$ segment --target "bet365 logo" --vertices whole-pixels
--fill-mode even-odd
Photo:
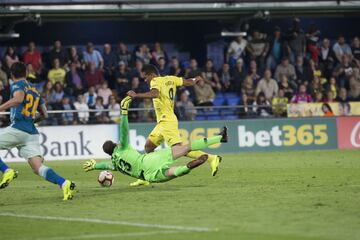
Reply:
[[[239,147],[252,147],[256,145],[260,147],[279,146],[288,146],[301,145],[305,146],[314,144],[317,145],[323,145],[328,142],[327,125],[325,124],[306,124],[296,127],[292,125],[273,126],[270,131],[264,130],[260,130],[255,132],[247,130],[245,126],[238,126],[238,133]]]

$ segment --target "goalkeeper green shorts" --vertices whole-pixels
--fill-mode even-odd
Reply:
[[[170,168],[171,164],[175,163],[172,157],[172,152],[171,148],[166,148],[145,155],[143,159],[142,166],[142,168],[144,172],[144,178],[146,181],[153,182],[163,182],[169,180],[173,178],[165,176],[165,171]]]

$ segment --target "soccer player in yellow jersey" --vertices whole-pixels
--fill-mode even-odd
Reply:
[[[153,151],[161,144],[165,141],[168,145],[172,147],[176,145],[182,144],[182,139],[181,139],[178,127],[178,120],[174,112],[174,101],[176,94],[177,87],[182,86],[192,86],[201,78],[200,76],[190,79],[185,79],[174,76],[166,76],[162,77],[160,76],[157,68],[153,65],[147,63],[142,70],[146,82],[150,84],[150,91],[145,93],[135,93],[134,91],[130,91],[126,94],[133,98],[149,98],[153,99],[153,104],[156,112],[157,124],[147,139],[145,146],[145,152],[148,153]],[[215,176],[218,171],[218,167],[222,157],[215,155],[208,154],[208,160],[212,169],[212,175]],[[188,157],[196,159],[205,153],[201,151],[192,151],[187,154]],[[140,179],[137,181],[130,184],[131,186],[148,185],[149,183]]]

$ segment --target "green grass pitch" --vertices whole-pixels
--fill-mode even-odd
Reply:
[[[58,172],[76,182],[78,191],[72,201],[62,202],[60,189],[34,175],[25,163],[9,164],[20,171],[19,177],[6,189],[0,191],[0,239],[8,240],[43,239],[57,240],[68,239],[144,239],[148,240],[219,239],[258,239],[264,240],[337,239],[341,240],[360,239],[360,151],[311,151],[297,152],[225,154],[218,176],[211,178],[208,163],[196,169],[188,175],[163,184],[154,184],[150,187],[131,188],[127,185],[133,179],[116,172],[114,185],[108,189],[100,187],[96,181],[98,172],[86,173],[82,171],[82,161],[69,161],[47,162]]]

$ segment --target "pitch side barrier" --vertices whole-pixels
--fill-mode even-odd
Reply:
[[[212,146],[208,151],[215,153],[229,153],[275,151],[310,150],[327,149],[348,149],[355,148],[360,149],[360,117],[332,117],[328,118],[323,117],[319,118],[294,118],[272,119],[254,119],[223,121],[201,121],[179,122],[180,131],[184,143],[188,143],[192,139],[207,137],[217,134],[220,130],[222,126],[226,125],[229,129],[229,143],[221,145]],[[118,124],[107,124],[105,125],[50,126],[39,127],[41,148],[47,160],[59,160],[88,159],[92,158],[99,159],[103,159],[108,157],[102,152],[102,143],[107,139],[118,140],[119,128]],[[142,151],[147,137],[155,125],[155,123],[131,123],[129,135],[131,145],[137,150]],[[9,151],[0,151],[0,156],[7,161],[25,161],[19,157],[16,149]]]

